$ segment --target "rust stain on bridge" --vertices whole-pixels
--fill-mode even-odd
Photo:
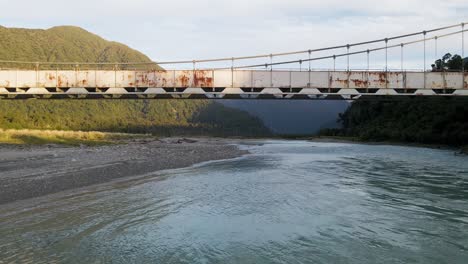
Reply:
[[[84,79],[82,80],[81,81],[81,86],[86,87],[88,87],[88,80]]]
[[[212,76],[213,72],[211,71],[195,71],[194,74],[194,87],[203,87],[201,88],[209,87],[213,87],[213,78]],[[211,74],[211,78],[210,76]]]
[[[191,74],[187,71],[182,71],[182,75],[181,73],[178,77],[178,84],[180,83],[181,88],[182,87],[189,87],[190,85],[190,76]]]
[[[381,84],[385,84],[387,83],[388,85],[388,76],[389,78],[388,74],[390,73],[380,72],[376,73],[372,72],[368,74],[371,75],[378,75],[378,80]]]
[[[50,80],[48,81],[52,81],[55,80],[55,74],[49,73],[46,74],[47,77],[46,78]]]
[[[137,73],[136,82],[136,86],[140,86],[147,87],[149,82],[149,75],[147,74],[141,73],[143,72],[139,72]]]
[[[367,80],[353,79],[351,80],[357,88],[366,88],[368,86],[369,82]]]
[[[58,75],[57,78],[57,86],[60,87],[68,87],[70,86],[67,78],[65,82],[63,79],[65,79],[60,75]]]

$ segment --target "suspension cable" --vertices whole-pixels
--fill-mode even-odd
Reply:
[[[316,61],[320,60],[331,59],[336,60],[336,58],[343,57],[371,52],[384,50],[394,48],[405,46],[418,43],[425,42],[428,40],[432,40],[436,37],[439,39],[442,38],[466,32],[467,30],[461,30],[463,31],[458,31],[437,36],[407,42],[399,44],[392,45],[388,45],[381,47],[370,49],[357,51],[353,52],[338,54],[327,56],[311,58],[312,59],[303,59],[302,62],[311,61]],[[273,66],[268,64],[256,64],[254,65],[250,65],[238,66],[233,69],[257,68],[258,67]],[[298,60],[293,60],[289,61],[276,62],[272,65],[277,65],[292,64],[300,62]],[[227,68],[209,68],[212,69],[217,69],[221,70]]]
[[[235,57],[234,60],[241,60],[262,58],[266,58],[272,55],[276,57],[283,56],[303,54],[310,52],[316,52],[332,50],[345,48],[370,44],[381,42],[383,42],[387,39],[388,41],[420,35],[425,33],[430,33],[453,28],[461,26],[457,24],[423,31],[386,38],[378,39],[369,41],[359,42],[356,43],[329,47],[314,49],[298,51],[270,54],[257,55],[249,56]],[[232,58],[217,58],[213,59],[209,59],[195,60],[200,63],[207,62],[215,62],[226,61]],[[163,61],[155,63],[162,64],[184,64],[188,61]]]
[[[168,61],[134,62],[65,62],[49,62],[27,61],[0,60],[0,63],[34,64],[51,65],[149,65],[156,64],[160,65],[183,64],[191,64],[210,62],[218,62],[236,60],[242,60],[263,58],[284,56],[301,54],[324,51],[346,48],[376,43],[410,37],[424,34],[424,32],[429,33],[440,31],[457,27],[466,23],[457,24],[428,30],[386,38],[343,45],[299,51],[279,53],[237,57],[232,57],[208,59],[192,60]],[[350,53],[351,56],[354,53]],[[276,64],[270,63],[272,65]]]

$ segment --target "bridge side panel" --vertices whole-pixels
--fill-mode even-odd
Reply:
[[[75,71],[58,71],[57,76],[57,87],[62,88],[64,88],[77,87],[76,82],[77,84],[77,72]]]
[[[135,86],[138,87],[149,87],[149,76],[154,72],[150,71],[136,71],[135,74]]]
[[[387,81],[388,83],[387,88],[396,89],[401,89],[405,88],[404,79],[404,73],[400,72],[388,72],[387,75]]]
[[[16,86],[20,88],[27,88],[34,87],[37,85],[36,82],[36,72],[34,71],[18,71],[17,74],[17,82]]]
[[[468,73],[464,73],[463,80],[464,85],[464,89],[468,89]]]
[[[55,87],[58,85],[57,76],[58,72],[56,71],[38,71],[38,82],[36,86],[36,87],[40,88],[49,87]]]
[[[76,74],[76,78],[75,87],[78,88],[93,88],[97,86],[96,83],[96,71],[77,71]]]
[[[368,88],[369,84],[368,79],[368,73],[366,72],[350,72],[349,75],[349,88],[359,89],[362,88]]]
[[[291,86],[294,88],[304,88],[308,87],[309,79],[309,72],[292,72],[291,75]]]
[[[253,85],[253,81],[252,76],[253,78],[253,72],[251,71],[234,71],[234,87],[239,88],[251,88]]]
[[[16,87],[16,71],[0,71],[0,87],[3,88],[12,88]]]
[[[406,73],[406,88],[409,89],[423,89],[424,87],[424,74],[422,71],[421,73],[417,72],[410,72]]]
[[[216,70],[218,71],[214,71],[214,87],[231,87],[232,85],[232,80],[233,72],[231,71]]]
[[[155,87],[156,79],[156,72],[158,71],[148,71],[146,74],[147,85],[149,85],[146,87],[153,88]]]
[[[288,71],[274,71],[272,77],[272,87],[279,88],[290,88],[291,86],[291,78],[292,72]]]
[[[368,75],[368,88],[375,89],[383,89],[387,87],[386,85],[387,83],[387,76],[385,72],[369,72]]]
[[[214,87],[214,83],[213,78],[214,75],[212,70],[198,70],[194,72],[193,82],[193,86],[191,87],[198,87],[202,88],[209,87]]]
[[[175,87],[180,88],[187,88],[193,85],[194,81],[194,76],[193,71],[187,71],[189,70],[184,71],[178,70],[179,71],[175,71]]]
[[[261,88],[272,87],[272,72],[270,71],[253,71],[253,83],[255,88]]]
[[[444,77],[445,75],[446,88],[451,89],[461,89],[463,86],[462,74],[461,72],[457,73],[449,72],[443,73]]]
[[[135,72],[133,71],[117,71],[115,72],[116,76],[116,82],[114,87],[120,87],[118,88],[127,87],[135,87],[136,85],[136,79]]]
[[[135,74],[135,86],[138,87],[149,87],[149,79],[151,74],[153,74],[153,71],[136,71]]]
[[[148,87],[149,83],[149,81],[148,77],[151,73],[152,72],[144,71],[117,71],[116,74],[116,87],[122,88],[123,87]]]
[[[349,83],[348,80],[348,73],[346,72],[330,72],[330,77],[329,82],[330,80],[330,86],[329,88],[339,89],[348,88]]]
[[[159,70],[161,71],[156,71],[152,74],[148,76],[149,80],[149,86],[152,88],[172,88],[176,86],[175,81],[175,71],[169,71]]]
[[[310,87],[313,88],[329,88],[330,83],[331,73],[327,72],[310,72]]]
[[[116,77],[116,72],[114,71],[97,71],[96,86],[98,88],[102,88],[117,87],[116,84],[117,84]]]
[[[435,89],[442,89],[446,87],[446,85],[444,79],[445,75],[441,72],[429,72],[427,73],[426,74],[426,88]]]

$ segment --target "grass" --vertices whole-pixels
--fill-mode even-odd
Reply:
[[[141,135],[127,134],[119,133],[89,132],[77,131],[38,130],[31,130],[27,129],[21,130],[17,130],[7,129],[9,130],[0,129],[0,144],[19,145],[37,145],[56,144],[72,146],[76,146],[85,145],[89,146],[98,145],[103,145],[115,143],[120,140],[143,136]]]

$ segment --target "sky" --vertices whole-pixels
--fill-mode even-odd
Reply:
[[[322,0],[196,0],[151,1],[147,0],[81,0],[77,1],[59,0],[0,0],[1,11],[0,24],[7,27],[48,28],[59,25],[72,25],[82,27],[109,40],[121,42],[144,53],[155,61],[195,59],[263,54],[320,48],[325,46],[346,44],[425,30],[468,21],[468,0],[358,0],[354,1]],[[422,67],[421,58],[421,46],[405,49],[405,68]],[[461,53],[461,39],[453,37],[438,41],[438,52]],[[400,50],[390,51],[389,58],[390,67],[396,68],[400,67]],[[384,55],[380,53],[371,57],[371,68],[382,67]],[[363,67],[366,60],[362,55],[350,58],[354,67]],[[426,54],[431,60],[435,59],[435,43],[428,43]],[[331,68],[332,61],[313,62],[312,68]],[[344,58],[337,62],[340,67],[345,64]],[[336,50],[337,55],[345,50]]]

